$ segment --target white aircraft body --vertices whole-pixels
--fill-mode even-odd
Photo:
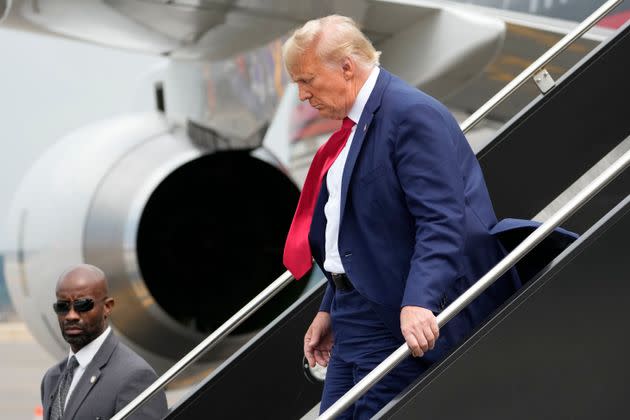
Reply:
[[[355,18],[382,53],[381,64],[414,85],[445,101],[452,109],[471,112],[566,32],[571,25],[564,21],[442,1],[331,0],[318,2],[287,0],[36,0],[0,0],[0,26],[165,57],[165,64],[144,80],[153,87],[154,112],[127,115],[91,123],[50,141],[54,144],[38,159],[20,185],[7,220],[9,250],[5,257],[5,273],[14,305],[42,346],[60,358],[67,351],[50,308],[57,276],[69,265],[86,261],[106,270],[118,306],[111,323],[124,340],[163,372],[281,273],[282,248],[307,166],[315,149],[336,126],[320,118],[307,106],[300,104],[281,63],[280,46],[289,31],[309,19],[337,12]],[[270,309],[247,322],[203,360],[203,368],[226,356],[303,291],[308,282],[300,282],[273,302]],[[560,74],[612,32],[602,28],[591,32],[555,62],[550,72]],[[496,121],[505,121],[537,93],[531,86],[492,115]]]

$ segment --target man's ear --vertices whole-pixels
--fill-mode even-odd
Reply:
[[[104,303],[104,313],[106,318],[109,317],[115,304],[115,303],[114,299],[110,297],[111,298],[107,298]]]
[[[351,80],[354,76],[355,68],[355,64],[353,60],[349,57],[345,57],[342,62],[342,69],[344,76],[345,80]]]

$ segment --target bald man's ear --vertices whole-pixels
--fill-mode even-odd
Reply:
[[[108,299],[107,297],[104,303],[104,313],[106,318],[109,317],[115,304],[115,302],[113,298],[109,297]]]

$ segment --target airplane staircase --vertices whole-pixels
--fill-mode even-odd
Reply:
[[[378,419],[405,419],[422,417],[436,420],[464,418],[473,419],[613,419],[628,418],[627,391],[630,385],[626,352],[630,342],[626,323],[630,315],[630,286],[627,242],[630,231],[630,195],[532,280],[506,305],[457,349],[377,414]]]
[[[627,387],[614,387],[623,382],[622,378],[609,387],[606,382],[590,383],[588,378],[603,379],[596,374],[602,340],[608,349],[618,343],[622,351],[626,338],[602,328],[612,319],[602,319],[601,314],[619,314],[619,307],[603,308],[610,302],[622,301],[623,285],[611,286],[608,280],[602,283],[586,275],[589,262],[606,257],[610,271],[602,271],[618,281],[630,271],[623,263],[622,234],[612,234],[628,224],[625,218],[626,203],[608,216],[550,267],[526,287],[468,341],[432,370],[394,407],[390,407],[384,418],[407,418],[426,413],[413,410],[432,398],[434,411],[426,418],[455,418],[439,412],[441,406],[451,413],[459,407],[460,395],[469,392],[479,396],[486,388],[493,391],[479,397],[486,407],[497,403],[497,398],[489,399],[496,388],[503,387],[501,407],[517,409],[536,395],[539,399],[531,404],[540,411],[527,411],[531,416],[513,417],[513,413],[498,418],[533,418],[567,418],[563,416],[547,416],[546,403],[562,385],[573,390],[581,383],[592,393],[618,393]],[[630,124],[626,119],[630,79],[627,66],[630,55],[630,27],[626,25],[612,38],[598,47],[559,80],[550,92],[537,98],[510,121],[478,155],[498,217],[532,218],[591,167],[630,135]],[[261,418],[298,419],[319,401],[323,385],[307,375],[302,364],[302,337],[318,308],[324,289],[323,282],[299,300],[197,386],[171,410],[167,419],[215,417],[226,419]],[[584,328],[571,320],[578,315],[558,311],[526,313],[536,321],[527,332],[535,338],[531,341],[515,331],[500,335],[489,325],[522,325],[527,318],[517,307],[521,301],[544,301],[531,307],[549,309],[542,304],[558,303],[564,295],[574,295],[569,287],[587,288],[587,276],[593,283],[591,292],[598,298],[589,303],[582,299]],[[563,225],[582,234],[629,193],[630,174],[626,171]],[[539,369],[528,375],[522,370],[523,379],[513,383],[508,372],[525,359],[539,362],[548,369],[548,377]],[[581,353],[567,353],[567,357],[584,356],[575,365],[561,364],[555,371],[550,360],[562,360],[561,347],[580,347]],[[495,367],[493,359],[500,351],[491,352],[492,358],[482,351],[502,341],[506,339],[506,362]],[[574,277],[576,282],[561,291],[553,287],[553,272],[563,279]],[[562,400],[549,404],[554,410],[575,402]],[[463,408],[456,417],[493,418],[483,415],[470,417]],[[537,382],[544,391],[526,395]],[[475,375],[484,368],[489,370],[479,377],[485,382],[475,383]],[[470,410],[481,407],[466,397]],[[471,374],[460,378],[459,365]],[[490,382],[497,377],[509,379],[499,384]],[[551,379],[556,381],[555,388],[546,386]],[[586,371],[583,381],[578,380],[582,370]],[[608,363],[620,363],[622,359],[618,357]],[[520,315],[511,320],[512,312]],[[550,287],[555,294],[545,293]],[[441,385],[433,390],[433,382]]]

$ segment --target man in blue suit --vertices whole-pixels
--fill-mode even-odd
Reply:
[[[506,253],[489,231],[497,222],[478,162],[454,118],[442,104],[379,67],[377,52],[351,19],[334,15],[306,23],[289,38],[282,49],[288,72],[298,85],[300,100],[306,100],[325,117],[344,120],[343,128],[330,139],[328,144],[347,135],[332,158],[315,156],[312,168],[320,158],[334,160],[330,168],[321,167],[323,179],[309,173],[285,249],[285,264],[298,278],[303,275],[305,258],[297,250],[304,241],[329,281],[321,307],[304,337],[304,352],[311,366],[317,363],[328,367],[321,407],[322,412],[403,343],[407,343],[414,357],[409,357],[344,413],[345,418],[369,418],[451,348],[462,341],[474,327],[521,285],[515,272],[508,273],[439,332],[435,316],[498,262]],[[309,199],[305,194],[312,194],[312,211],[305,210]],[[308,225],[306,239],[300,223]]]

